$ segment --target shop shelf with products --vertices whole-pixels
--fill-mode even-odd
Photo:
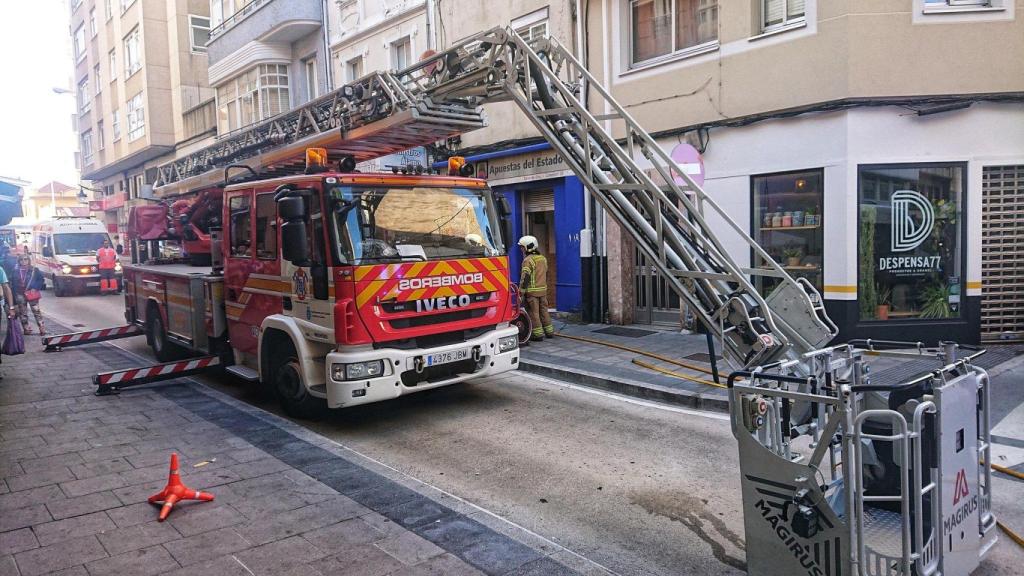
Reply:
[[[822,210],[823,200],[823,171],[819,169],[757,176],[752,177],[752,228],[755,241],[792,276],[806,278],[821,291],[823,287],[823,246],[824,242]],[[758,289],[766,293],[771,291],[777,281],[767,277],[757,277]],[[754,267],[766,267],[766,262],[755,256]]]

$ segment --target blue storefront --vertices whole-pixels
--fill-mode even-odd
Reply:
[[[546,143],[465,157],[475,166],[476,175],[487,178],[493,190],[507,199],[512,209],[512,238],[508,243],[514,248],[519,237],[529,233],[537,237],[542,251],[549,259],[549,304],[561,312],[576,313],[582,309],[583,289],[581,273],[581,231],[584,227],[584,191],[581,181],[571,174],[562,160]],[[509,249],[513,281],[518,282],[522,257],[518,249]]]

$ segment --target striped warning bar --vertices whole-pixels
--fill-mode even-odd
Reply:
[[[222,364],[219,356],[206,356],[191,359],[154,365],[147,367],[125,369],[97,374],[93,378],[93,382],[97,387],[96,395],[105,395],[110,394],[121,388],[158,381],[171,379],[202,372],[216,368]]]
[[[144,333],[141,328],[135,325],[124,326],[79,332],[43,337],[43,343],[48,351],[74,346],[141,335]]]

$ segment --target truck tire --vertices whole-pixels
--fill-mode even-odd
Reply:
[[[274,393],[285,413],[293,417],[303,419],[316,419],[323,415],[326,408],[326,400],[311,395],[303,382],[300,360],[291,339],[287,339],[275,352],[269,363],[270,369],[270,383]]]
[[[166,330],[161,316],[156,306],[151,306],[147,315],[147,339],[152,349],[157,360],[162,363],[169,362],[183,357],[183,350],[177,345],[168,340]]]
[[[66,283],[55,277],[52,279],[53,285],[54,295],[57,297],[63,297],[68,295],[68,289]]]

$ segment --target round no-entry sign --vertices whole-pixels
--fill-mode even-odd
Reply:
[[[702,186],[704,182],[704,168],[702,156],[698,150],[688,143],[679,143],[673,149],[670,156],[680,167],[684,173],[688,175],[698,186]],[[685,180],[673,170],[674,182],[681,185],[685,184]]]

